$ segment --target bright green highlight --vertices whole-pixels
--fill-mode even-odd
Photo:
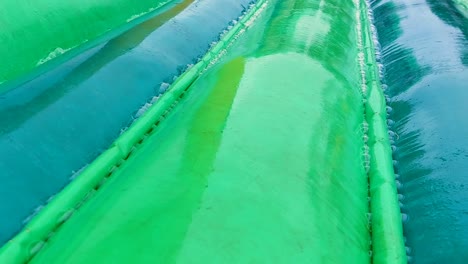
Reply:
[[[365,110],[366,119],[369,128],[367,145],[369,149],[370,163],[369,176],[372,219],[371,217],[372,231],[372,254],[373,263],[407,263],[407,259],[403,236],[402,218],[400,210],[395,179],[392,156],[392,152],[389,139],[386,115],[387,115],[385,98],[381,87],[376,63],[375,54],[367,12],[367,8],[364,1],[361,1],[360,6],[361,28],[362,33],[361,37],[365,62],[366,91],[364,95],[366,99]]]

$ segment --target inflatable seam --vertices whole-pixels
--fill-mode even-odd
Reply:
[[[387,113],[388,109],[383,91],[385,86],[381,84],[380,67],[378,63],[380,53],[374,27],[372,23],[372,13],[370,9],[370,3],[366,0],[354,0],[357,7],[358,25],[358,43],[361,48],[359,58],[361,64],[362,84],[362,90],[367,131],[367,140],[368,162],[366,166],[369,178],[371,243],[371,259],[372,263],[392,264],[407,263],[407,259],[403,235],[402,218],[399,205],[391,147],[387,122]]]

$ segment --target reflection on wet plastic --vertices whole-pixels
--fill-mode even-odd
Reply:
[[[409,255],[412,263],[465,263],[468,258],[468,215],[462,213],[468,209],[468,178],[464,177],[468,171],[468,139],[468,119],[464,116],[468,111],[467,99],[468,67],[467,59],[468,49],[468,23],[450,1],[443,0],[413,1],[393,0],[375,0],[371,2],[374,13],[374,20],[382,49],[381,60],[385,68],[384,79],[388,86],[387,93],[391,108],[389,124],[393,129],[394,156],[397,161],[396,167],[400,196],[404,196],[403,217]]]

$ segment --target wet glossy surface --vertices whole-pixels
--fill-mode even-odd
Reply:
[[[53,236],[32,261],[36,263],[79,263],[92,262],[125,263],[133,262],[196,263],[369,263],[370,236],[367,226],[368,200],[367,178],[362,158],[363,136],[362,124],[364,116],[360,91],[354,16],[345,15],[356,11],[351,1],[288,0],[271,2],[257,22],[229,52],[224,62],[199,78],[171,113],[122,166],[118,168],[91,200],[82,206]]]
[[[468,21],[448,0],[415,0],[409,1],[371,1],[382,50],[383,61],[386,68],[385,76],[393,111],[390,118],[396,121],[392,127],[395,133],[397,168],[401,184],[400,192],[403,196],[402,211],[409,216],[409,220],[405,222],[404,227],[412,263],[468,263],[468,149]]]
[[[40,77],[14,90],[0,96],[0,191],[2,198],[0,205],[0,244],[4,242],[20,229],[29,216],[69,182],[79,170],[91,162],[116,139],[123,129],[131,123],[140,108],[167,87],[161,83],[171,83],[172,79],[206,52],[212,42],[217,40],[221,31],[228,26],[231,20],[237,18],[250,0],[201,1],[195,4],[188,0],[179,3],[176,7],[139,25],[131,30],[93,49]]]

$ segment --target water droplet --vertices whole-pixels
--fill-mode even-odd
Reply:
[[[409,221],[409,216],[406,214],[402,213],[402,221],[405,222]]]
[[[386,109],[387,113],[389,113],[389,114],[393,112],[393,109],[389,106],[387,106]]]
[[[408,255],[411,254],[411,248],[407,246],[405,248],[406,252]]]
[[[396,181],[396,185],[397,189],[401,189],[402,187],[402,185],[400,181],[396,180],[395,183]]]
[[[385,95],[385,99],[388,105],[388,102],[389,104],[391,100],[389,96],[387,95]]]

